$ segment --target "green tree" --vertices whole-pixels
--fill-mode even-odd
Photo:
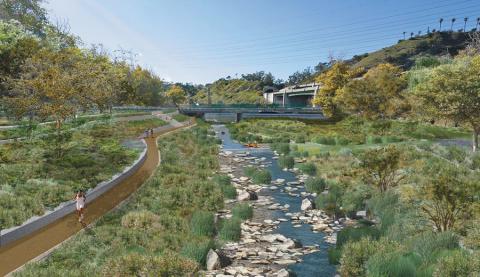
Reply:
[[[0,3],[0,19],[7,20],[16,20],[19,22],[29,30],[37,34],[43,34],[44,28],[48,23],[46,10],[42,6],[43,0],[2,0]]]
[[[400,173],[400,168],[401,154],[397,147],[393,145],[385,147],[366,151],[361,157],[361,161],[360,168],[365,182],[372,184],[379,189],[382,193],[386,191],[390,188],[398,185],[405,176]]]
[[[348,64],[342,62],[338,62],[333,65],[330,69],[323,73],[318,76],[315,81],[321,84],[321,88],[317,93],[312,103],[321,107],[324,114],[329,117],[333,117],[339,115],[340,111],[336,102],[335,97],[340,90],[354,77],[361,71],[359,70],[352,70]]]
[[[416,96],[420,100],[422,105],[419,105],[423,111],[432,116],[444,118],[456,122],[468,124],[473,128],[473,151],[478,150],[479,141],[478,137],[480,133],[480,119],[479,115],[480,107],[480,55],[472,57],[464,57],[456,58],[452,64],[447,64],[439,66],[431,70],[424,81],[416,86],[414,91]]]
[[[400,68],[390,64],[380,64],[367,72],[362,79],[354,79],[347,83],[343,88],[338,91],[334,101],[340,104],[345,111],[357,114],[367,118],[391,118],[397,116],[408,109],[407,102],[403,94],[407,84],[406,79],[401,76],[402,71]]]
[[[460,218],[469,212],[470,206],[473,201],[473,185],[463,177],[468,174],[450,166],[446,168],[441,166],[435,166],[431,175],[438,176],[429,179],[421,188],[422,209],[438,231],[444,232],[452,229]]]
[[[174,85],[167,91],[166,95],[169,100],[178,108],[179,108],[179,104],[180,104],[186,101],[186,94],[182,87]]]

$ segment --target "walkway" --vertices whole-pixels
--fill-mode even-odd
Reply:
[[[67,239],[82,229],[81,225],[78,221],[76,214],[72,213],[67,216],[24,238],[0,249],[0,276],[3,276],[16,269]],[[173,127],[160,133],[156,133],[156,138],[147,138],[147,159],[137,172],[132,175],[118,185],[99,197],[87,206],[85,217],[85,223],[90,224],[112,209],[140,187],[151,175],[159,163],[159,153],[155,139],[162,135],[183,127]]]

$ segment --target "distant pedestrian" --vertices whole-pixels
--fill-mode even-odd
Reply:
[[[149,135],[149,129],[145,129],[144,134],[144,138],[147,138]]]
[[[84,225],[84,215],[85,207],[86,197],[85,193],[81,190],[78,190],[75,197],[76,205],[76,209],[78,217],[78,221]]]
[[[154,136],[154,130],[152,127],[150,130],[150,134],[153,139]]]

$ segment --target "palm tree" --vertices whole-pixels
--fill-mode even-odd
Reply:
[[[476,30],[479,31],[478,27],[480,23],[480,17],[478,17],[476,21],[477,22],[476,25]]]
[[[403,35],[403,36],[404,41],[406,37],[404,36],[406,36],[406,32],[404,30]]]
[[[440,33],[441,31],[442,24],[444,20],[443,18],[440,18],[439,23],[440,25],[439,28]]]
[[[463,30],[465,33],[466,29],[466,25],[468,20],[468,17],[465,17],[464,20],[464,26]]]
[[[412,38],[414,34],[412,31],[410,34],[410,38]]]
[[[419,31],[418,32],[418,36],[420,36],[422,32],[421,30]]]
[[[451,31],[453,31],[453,25],[456,20],[456,18],[452,18],[451,23]]]

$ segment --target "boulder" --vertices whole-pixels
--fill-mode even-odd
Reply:
[[[207,255],[206,262],[206,266],[207,270],[213,270],[220,269],[221,267],[221,263],[220,256],[212,249],[210,249]]]
[[[311,210],[314,208],[314,205],[312,201],[311,201],[307,198],[306,198],[302,200],[301,209],[302,211]]]
[[[289,273],[286,269],[282,269],[278,271],[275,275],[278,277],[289,277]]]

